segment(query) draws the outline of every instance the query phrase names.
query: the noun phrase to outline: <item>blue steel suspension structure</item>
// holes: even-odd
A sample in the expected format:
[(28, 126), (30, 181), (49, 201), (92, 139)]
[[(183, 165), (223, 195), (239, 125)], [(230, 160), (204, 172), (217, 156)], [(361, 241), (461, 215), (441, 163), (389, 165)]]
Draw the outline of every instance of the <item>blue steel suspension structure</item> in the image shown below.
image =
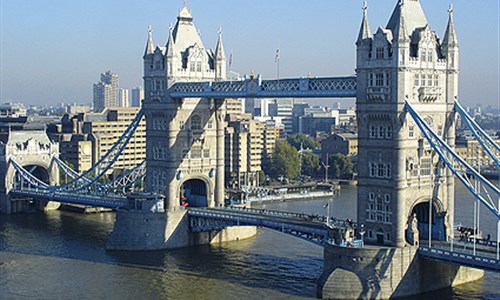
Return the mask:
[[(500, 196), (500, 189), (494, 185), (485, 178), (449, 147), (432, 129), (414, 109), (408, 101), (406, 101), (406, 109), (413, 119), (431, 146), (439, 156), (442, 161), (475, 197), (484, 205), (500, 220), (500, 213), (498, 208), (490, 195), (490, 191), (499, 198)], [(467, 176), (467, 174), (471, 174), (475, 178), (482, 183), (483, 188), (481, 190), (477, 190)], [(459, 169), (454, 166), (455, 160), (459, 165)]]
[(470, 130), (483, 148), (494, 161), (500, 169), (500, 160), (494, 153), (492, 149), (496, 149), (496, 151), (500, 152), (500, 147), (475, 121), (463, 108), (457, 100), (455, 103), (455, 109), (459, 114), (461, 118)]
[(22, 167), (12, 158), (8, 161), (14, 168), (19, 179), (12, 189), (9, 193), (14, 196), (30, 196), (38, 199), (80, 204), (103, 207), (116, 208), (125, 206), (126, 202), (126, 195), (118, 193), (114, 194), (117, 190), (126, 188), (131, 186), (140, 180), (145, 177), (145, 162), (143, 162), (116, 179), (110, 182), (99, 182), (104, 176), (107, 171), (112, 167), (119, 157), (133, 135), (139, 123), (145, 114), (142, 108), (124, 132), (113, 145), (108, 152), (103, 155), (99, 161), (88, 170), (80, 174), (73, 170), (58, 158), (54, 158), (53, 163), (59, 166), (62, 171), (72, 179), (63, 185), (51, 186), (34, 177), (30, 172)]

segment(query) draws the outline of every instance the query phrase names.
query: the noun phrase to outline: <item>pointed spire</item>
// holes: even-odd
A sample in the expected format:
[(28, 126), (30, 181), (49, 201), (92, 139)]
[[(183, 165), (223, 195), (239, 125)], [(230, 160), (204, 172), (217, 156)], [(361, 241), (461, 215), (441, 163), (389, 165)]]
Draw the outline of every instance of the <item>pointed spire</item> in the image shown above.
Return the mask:
[(443, 40), (443, 45), (445, 45), (449, 47), (453, 47), (458, 46), (458, 41), (455, 29), (453, 17), (453, 6), (451, 3), (448, 11), (449, 13), (449, 19), (448, 23)]
[(407, 32), (405, 17), (403, 12), (405, 3), (404, 0), (400, 0), (399, 7), (400, 11), (398, 23), (396, 27), (393, 32), (395, 41), (399, 43), (404, 42), (409, 42), (409, 36)]
[(188, 1), (184, 0), (184, 5), (179, 11), (179, 13), (178, 20), (191, 22), (193, 19), (191, 12), (187, 7), (187, 2)]
[(217, 59), (225, 59), (226, 57), (224, 48), (222, 40), (222, 30), (223, 29), (219, 28), (218, 35), (218, 39), (215, 52), (215, 55)]
[(361, 42), (362, 40), (371, 38), (372, 34), (369, 26), (367, 14), (368, 7), (367, 5), (367, 1), (365, 1), (364, 0), (362, 10), (363, 8), (363, 17), (361, 26), (358, 37), (358, 42)]
[(169, 26), (169, 36), (166, 47), (166, 56), (171, 57), (173, 57), (175, 54), (175, 42), (173, 36), (173, 28), (171, 23)]
[(150, 26), (148, 26), (148, 38), (146, 47), (145, 51), (145, 55), (152, 54), (154, 51), (154, 46), (152, 36), (152, 27)]

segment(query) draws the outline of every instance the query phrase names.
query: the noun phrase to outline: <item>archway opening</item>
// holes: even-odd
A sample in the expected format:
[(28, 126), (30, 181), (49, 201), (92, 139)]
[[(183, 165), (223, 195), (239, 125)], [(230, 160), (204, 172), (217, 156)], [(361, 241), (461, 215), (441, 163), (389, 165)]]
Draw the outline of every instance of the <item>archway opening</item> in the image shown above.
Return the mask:
[[(418, 221), (419, 239), (422, 240), (429, 240), (429, 227), (431, 227), (432, 233), (432, 240), (437, 240), (442, 241), (446, 240), (445, 217), (445, 213), (439, 213), (434, 202), (432, 206), (432, 213), (429, 212), (429, 202), (424, 202), (417, 205), (413, 208), (412, 215), (415, 214)], [(429, 217), (431, 221), (429, 223)], [(431, 224), (431, 226), (428, 225)]]
[[(24, 169), (32, 175), (41, 181), (47, 184), (50, 184), (50, 176), (48, 172), (48, 170), (43, 167), (36, 165), (26, 165), (28, 166), (23, 166), (23, 170)], [(24, 186), (27, 184), (22, 182), (24, 181), (20, 173), (16, 172), (14, 176), (14, 186), (19, 187), (22, 185)]]
[(188, 180), (183, 183), (180, 189), (180, 206), (199, 207), (208, 207), (207, 185), (204, 181), (197, 179)]

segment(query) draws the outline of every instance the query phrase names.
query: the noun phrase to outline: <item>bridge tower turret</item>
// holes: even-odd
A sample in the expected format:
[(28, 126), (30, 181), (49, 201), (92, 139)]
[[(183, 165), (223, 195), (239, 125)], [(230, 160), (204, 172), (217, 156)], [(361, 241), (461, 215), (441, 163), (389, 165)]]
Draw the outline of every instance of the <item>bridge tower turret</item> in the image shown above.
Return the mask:
[(420, 237), (428, 239), (429, 200), (432, 200), (432, 239), (444, 239), (452, 233), (454, 185), (453, 177), (442, 165), (428, 143), (424, 140), (410, 116), (405, 111), (405, 100), (409, 101), (425, 118), (435, 131), (448, 141), (449, 145), (454, 146), (453, 99), (457, 96), (458, 60), (458, 48), (451, 11), (450, 20), (442, 43), (429, 25), (419, 0), (398, 1), (386, 27), (378, 29), (372, 37), (369, 29), (365, 4), (362, 23), (357, 42), (357, 75), (358, 79), (357, 108), (359, 127), (359, 144), (358, 221), (365, 224), (367, 233), (365, 237), (370, 242), (400, 247), (412, 242), (407, 233), (408, 224), (414, 213), (418, 218)]

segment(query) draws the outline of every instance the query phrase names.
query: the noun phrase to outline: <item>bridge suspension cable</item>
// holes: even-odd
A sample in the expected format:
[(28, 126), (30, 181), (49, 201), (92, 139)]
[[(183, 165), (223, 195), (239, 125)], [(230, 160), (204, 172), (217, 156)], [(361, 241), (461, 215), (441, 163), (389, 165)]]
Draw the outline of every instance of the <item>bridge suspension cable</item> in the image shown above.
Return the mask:
[[(494, 185), (485, 178), (450, 148), (447, 143), (440, 138), (415, 110), (407, 100), (406, 102), (406, 109), (413, 119), (431, 146), (439, 156), (442, 161), (473, 195), (495, 215), (500, 220), (500, 215), (499, 208), (495, 206), (495, 203), (491, 197), (488, 190), (492, 191), (498, 197), (500, 197), (500, 189)], [(481, 190), (477, 190), (474, 185), (467, 176), (467, 174), (471, 174), (482, 183)], [(461, 169), (457, 169), (454, 165), (455, 160)]]
[(494, 161), (500, 169), (500, 160), (495, 154), (492, 149), (496, 149), (496, 151), (500, 153), (500, 147), (475, 121), (463, 108), (458, 101), (455, 101), (455, 109), (459, 114), (461, 118), (467, 126), (471, 131), (482, 147)]
[(69, 182), (59, 186), (52, 187), (53, 190), (62, 190), (60, 189), (78, 191), (94, 187), (97, 188), (104, 186), (102, 184), (98, 184), (98, 180), (102, 178), (109, 169), (113, 166), (135, 132), (144, 115), (144, 110), (141, 108), (130, 124), (123, 133), (107, 152), (99, 159), (99, 161), (86, 171), (74, 178)]

